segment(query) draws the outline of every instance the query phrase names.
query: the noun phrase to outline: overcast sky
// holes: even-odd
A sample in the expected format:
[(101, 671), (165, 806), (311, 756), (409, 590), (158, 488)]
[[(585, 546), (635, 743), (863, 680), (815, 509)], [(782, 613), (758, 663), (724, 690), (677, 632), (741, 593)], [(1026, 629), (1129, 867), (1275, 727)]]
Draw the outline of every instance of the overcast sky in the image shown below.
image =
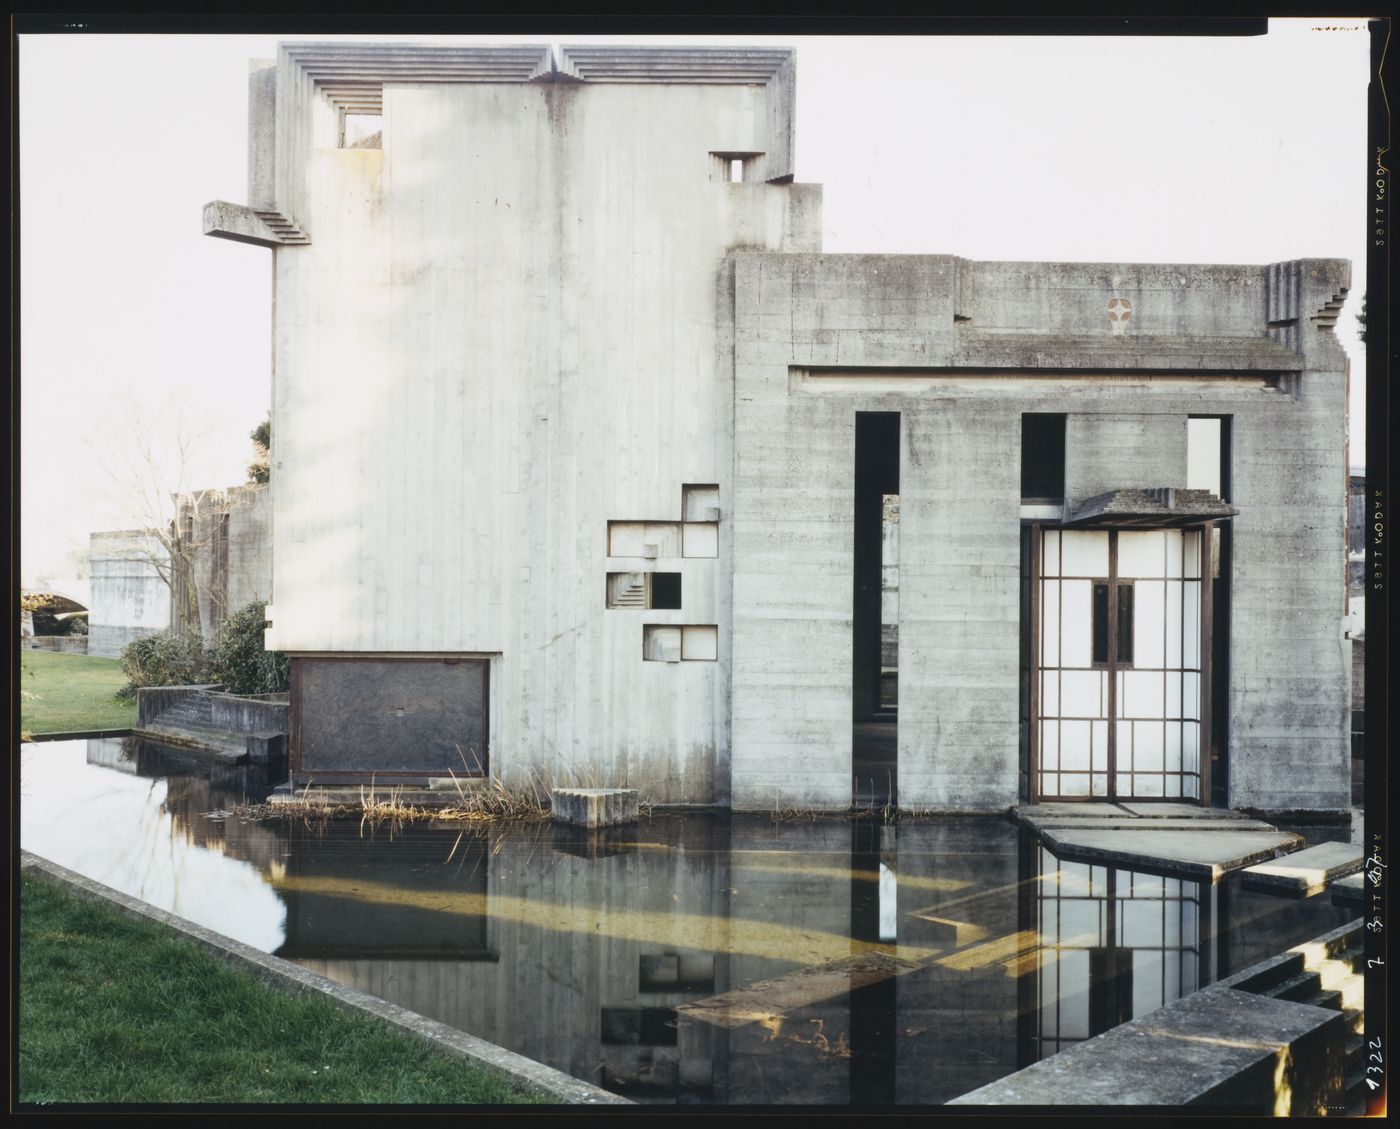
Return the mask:
[[(1302, 257), (1349, 258), (1354, 286), (1337, 330), (1352, 360), (1352, 464), (1363, 464), (1364, 361), (1353, 316), (1366, 281), (1366, 104), (1369, 40), (1363, 20), (1272, 20), (1268, 36), (1248, 38), (682, 37), (567, 36), (566, 41), (784, 44), (797, 48), (796, 179), (824, 184), (825, 250), (837, 252), (949, 253), (980, 259), (1263, 263)], [(25, 579), (66, 576), (65, 555), (86, 546), (89, 531), (145, 525), (137, 508), (113, 498), (106, 470), (120, 469), (132, 419), (157, 429), (178, 411), (204, 439), (186, 470), (183, 486), (226, 486), (241, 482), (252, 451), (247, 433), (265, 417), (270, 401), (270, 251), (201, 236), (201, 206), (214, 198), (245, 203), (247, 60), (275, 54), (272, 37), (23, 35), (19, 44), (22, 261), (22, 565)], [(548, 35), (438, 37), (441, 42), (544, 42)], [(182, 484), (171, 452), (155, 453), (172, 488)], [(319, 36), (310, 31), (294, 38), (427, 39), (420, 36)]]

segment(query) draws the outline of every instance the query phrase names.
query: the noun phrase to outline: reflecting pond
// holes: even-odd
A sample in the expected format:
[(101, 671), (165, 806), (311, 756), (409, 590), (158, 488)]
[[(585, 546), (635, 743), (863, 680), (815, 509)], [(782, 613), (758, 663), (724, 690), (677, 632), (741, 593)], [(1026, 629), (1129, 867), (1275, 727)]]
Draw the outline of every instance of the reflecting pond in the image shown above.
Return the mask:
[(303, 966), (642, 1101), (765, 1104), (939, 1104), (1352, 919), (1324, 896), (1298, 901), (1245, 890), (1234, 879), (1213, 885), (1061, 860), (1007, 820), (951, 816), (886, 826), (874, 819), (779, 822), (754, 816), (656, 815), (634, 827), (591, 833), (544, 824), (475, 828), (443, 822), (371, 831), (352, 819), (314, 828), (299, 822), (242, 820), (229, 810), (271, 790), (257, 767), (214, 767), (197, 755), (121, 738), (21, 746), (21, 841), (25, 848), (108, 885)]

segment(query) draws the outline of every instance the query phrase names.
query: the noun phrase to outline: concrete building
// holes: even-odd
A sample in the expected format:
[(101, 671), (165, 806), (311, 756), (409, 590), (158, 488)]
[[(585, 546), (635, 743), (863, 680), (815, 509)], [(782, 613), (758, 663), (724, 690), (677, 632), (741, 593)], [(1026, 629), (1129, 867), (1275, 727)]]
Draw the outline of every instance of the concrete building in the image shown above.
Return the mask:
[(949, 256), (822, 254), (819, 186), (793, 183), (793, 53), (780, 49), (474, 47), (291, 43), (251, 70), (248, 203), (207, 205), (205, 233), (274, 250), (273, 647), (293, 653), (293, 780), (417, 779), (453, 770), (636, 787), (659, 802), (840, 809), (862, 794), (940, 810), (995, 811), (1031, 798), (1183, 798), (1272, 812), (1347, 809), (1349, 652), (1345, 642), (1347, 360), (1332, 331), (1350, 280), (1346, 261), (1312, 260), (1256, 265), (977, 262)]
[(137, 639), (170, 628), (171, 593), (163, 574), (168, 572), (168, 552), (154, 530), (97, 531), (90, 535), (89, 562), (92, 599), (89, 616), (88, 654), (117, 659), (125, 647)]
[(228, 614), (255, 601), (267, 601), (271, 590), (270, 503), (267, 486), (251, 484), (223, 489), (209, 489), (175, 496), (175, 518), (171, 530), (164, 536), (151, 529), (91, 533), (89, 554), (92, 592), (89, 654), (117, 658), (134, 639), (176, 626), (197, 630), (208, 639), (215, 638)]
[[(271, 589), (270, 503), (267, 485), (250, 484), (224, 489), (210, 489), (176, 496), (176, 511), (180, 545), (188, 561), (188, 570), (173, 570), (172, 621), (197, 629), (207, 638), (215, 638), (228, 615), (252, 602), (269, 600)], [(199, 622), (193, 622), (196, 608)]]

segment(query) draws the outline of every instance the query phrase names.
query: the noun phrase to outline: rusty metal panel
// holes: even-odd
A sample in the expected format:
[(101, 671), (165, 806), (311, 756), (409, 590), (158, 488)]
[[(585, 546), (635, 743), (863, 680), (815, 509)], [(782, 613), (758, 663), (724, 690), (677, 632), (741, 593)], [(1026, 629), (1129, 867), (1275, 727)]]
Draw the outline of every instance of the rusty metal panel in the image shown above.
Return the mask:
[(293, 772), (326, 774), (484, 775), (487, 770), (488, 698), (489, 660), (461, 658), (349, 658), (293, 658)]

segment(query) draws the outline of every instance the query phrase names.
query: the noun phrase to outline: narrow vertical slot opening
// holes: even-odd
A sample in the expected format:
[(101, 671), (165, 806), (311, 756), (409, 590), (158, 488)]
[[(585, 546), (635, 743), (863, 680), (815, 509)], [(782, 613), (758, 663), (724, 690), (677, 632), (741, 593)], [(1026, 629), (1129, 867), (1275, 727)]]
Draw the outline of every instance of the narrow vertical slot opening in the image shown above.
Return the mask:
[(855, 432), (853, 570), (853, 756), (854, 796), (856, 803), (895, 803), (897, 771), (897, 726), (899, 691), (899, 607), (900, 413), (857, 412)]

